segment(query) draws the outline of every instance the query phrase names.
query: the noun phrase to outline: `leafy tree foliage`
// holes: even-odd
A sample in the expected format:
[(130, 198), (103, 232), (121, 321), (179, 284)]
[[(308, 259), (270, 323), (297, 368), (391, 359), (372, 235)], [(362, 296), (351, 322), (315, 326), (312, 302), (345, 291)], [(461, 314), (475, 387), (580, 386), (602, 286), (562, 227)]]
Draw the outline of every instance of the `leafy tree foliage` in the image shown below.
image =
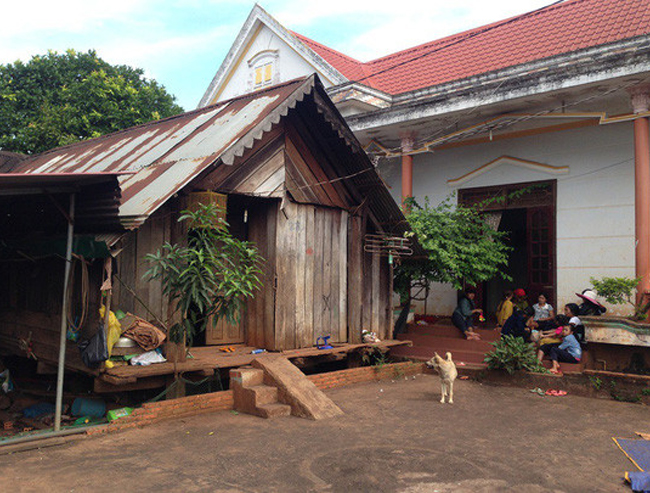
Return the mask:
[(222, 317), (235, 324), (247, 298), (251, 297), (261, 287), (260, 274), (260, 264), (262, 260), (253, 244), (236, 239), (230, 234), (227, 223), (219, 217), (219, 208), (213, 204), (206, 205), (200, 204), (195, 211), (184, 210), (179, 220), (189, 222), (188, 246), (167, 243), (154, 254), (147, 254), (146, 259), (152, 266), (145, 275), (148, 279), (161, 279), (164, 293), (169, 296), (170, 303), (176, 303), (176, 311), (180, 313), (180, 317), (171, 316), (178, 321), (169, 328), (170, 339), (174, 342), (187, 341), (190, 347), (195, 334), (205, 330), (211, 319), (214, 325)]
[(427, 283), (435, 282), (448, 283), (457, 289), (461, 289), (466, 285), (473, 286), (498, 276), (508, 279), (502, 268), (506, 266), (511, 248), (505, 244), (506, 232), (495, 231), (484, 219), (479, 208), (453, 204), (451, 196), (437, 206), (432, 206), (426, 197), (424, 205), (420, 205), (413, 199), (409, 199), (406, 204), (408, 221), (419, 242), (427, 252), (428, 256), (426, 260), (405, 262), (397, 268), (395, 283), (395, 290), (402, 295), (408, 293), (412, 280), (423, 280)]
[(27, 64), (17, 60), (14, 64), (0, 65), (0, 149), (30, 154), (42, 152), (51, 148), (98, 136), (182, 112), (182, 108), (175, 103), (175, 98), (155, 81), (144, 78), (142, 70), (122, 65), (113, 66), (99, 58), (94, 51), (81, 53), (70, 50), (63, 54), (52, 52), (42, 56), (34, 56)]
[(622, 305), (628, 302), (634, 309), (633, 319), (642, 320), (647, 319), (647, 313), (650, 308), (650, 302), (644, 296), (638, 303), (635, 298), (638, 286), (642, 278), (613, 277), (605, 277), (598, 279), (592, 277), (590, 280), (598, 295), (603, 296), (608, 303)]

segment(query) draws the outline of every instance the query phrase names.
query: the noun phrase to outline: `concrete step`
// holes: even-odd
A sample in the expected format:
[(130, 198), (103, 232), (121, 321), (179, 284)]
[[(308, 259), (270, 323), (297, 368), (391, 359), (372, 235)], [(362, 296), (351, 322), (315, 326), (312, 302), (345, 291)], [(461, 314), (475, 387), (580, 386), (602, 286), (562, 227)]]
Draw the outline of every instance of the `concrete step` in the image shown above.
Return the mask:
[(229, 373), (233, 382), (239, 384), (242, 388), (247, 388), (264, 384), (264, 372), (260, 369), (254, 368), (249, 366), (247, 367), (241, 367)]
[(422, 347), (429, 347), (434, 348), (443, 347), (451, 351), (455, 350), (470, 351), (480, 351), (485, 352), (492, 351), (494, 348), (490, 341), (479, 341), (469, 340), (452, 337), (435, 336), (426, 334), (412, 334), (407, 334), (400, 340), (412, 340), (413, 346)]
[(278, 401), (278, 389), (275, 387), (262, 384), (243, 389), (253, 394), (253, 399), (255, 407), (258, 407), (263, 405), (277, 403)]
[[(463, 340), (464, 338), (460, 330), (453, 326), (437, 324), (435, 325), (424, 325), (410, 324), (404, 334), (399, 334), (396, 338), (409, 339), (410, 335), (415, 334), (457, 338)], [(489, 341), (499, 340), (500, 332), (490, 329), (480, 329), (480, 328), (475, 331), (480, 335), (482, 340)]]
[(459, 362), (483, 364), (485, 357), (485, 353), (481, 351), (467, 351), (457, 350), (453, 348), (445, 347), (426, 347), (418, 346), (408, 347), (401, 346), (391, 349), (391, 355), (401, 357), (426, 361), (433, 357), (435, 351), (442, 356), (447, 352), (451, 352), (454, 361)]
[(283, 416), (291, 416), (291, 406), (285, 404), (277, 403), (269, 403), (257, 407), (257, 414), (264, 418), (271, 418)]
[[(565, 374), (578, 374), (582, 373), (584, 369), (584, 365), (581, 363), (576, 364), (566, 363), (560, 363), (560, 371)], [(543, 365), (549, 370), (552, 366), (552, 361), (548, 360), (543, 360)]]

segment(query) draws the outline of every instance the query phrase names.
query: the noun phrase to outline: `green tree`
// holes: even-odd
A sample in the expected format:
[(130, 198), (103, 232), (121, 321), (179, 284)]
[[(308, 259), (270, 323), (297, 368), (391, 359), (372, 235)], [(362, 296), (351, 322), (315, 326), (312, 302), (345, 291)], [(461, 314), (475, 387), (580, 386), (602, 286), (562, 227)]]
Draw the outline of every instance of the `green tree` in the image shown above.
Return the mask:
[(169, 328), (170, 341), (179, 343), (185, 340), (191, 346), (194, 335), (204, 330), (210, 321), (214, 324), (222, 317), (235, 324), (247, 298), (252, 297), (261, 286), (260, 275), (260, 263), (262, 259), (253, 244), (234, 238), (229, 232), (227, 223), (219, 217), (219, 208), (213, 204), (205, 205), (199, 204), (197, 210), (184, 210), (179, 220), (188, 222), (189, 230), (187, 246), (167, 243), (154, 254), (145, 255), (151, 267), (144, 276), (149, 279), (161, 279), (164, 293), (169, 296), (169, 301), (176, 304), (176, 312), (180, 312), (180, 317), (171, 316), (176, 322)]
[(98, 57), (94, 51), (83, 53), (70, 50), (62, 54), (54, 52), (36, 56), (26, 63), (20, 61), (0, 66), (0, 149), (30, 154), (37, 153), (56, 147), (99, 136), (146, 122), (180, 113), (184, 110), (175, 103), (175, 97), (167, 93), (164, 87), (155, 81), (144, 78), (142, 70), (123, 65), (111, 65)]
[(461, 289), (466, 285), (473, 286), (498, 276), (508, 279), (502, 270), (507, 264), (510, 247), (505, 244), (507, 233), (495, 231), (485, 220), (479, 207), (469, 207), (452, 203), (452, 197), (433, 207), (427, 197), (423, 206), (412, 199), (407, 200), (408, 219), (412, 232), (427, 253), (427, 259), (405, 262), (396, 269), (395, 290), (403, 296), (407, 296), (412, 280), (422, 280), (426, 283), (437, 282), (450, 284), (456, 289)]

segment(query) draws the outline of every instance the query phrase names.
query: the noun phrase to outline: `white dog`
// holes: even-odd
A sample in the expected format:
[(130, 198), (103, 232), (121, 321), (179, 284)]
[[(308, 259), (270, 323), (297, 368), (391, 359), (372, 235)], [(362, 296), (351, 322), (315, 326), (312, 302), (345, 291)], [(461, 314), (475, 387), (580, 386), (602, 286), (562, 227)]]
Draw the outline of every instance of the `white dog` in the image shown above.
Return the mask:
[(455, 365), (452, 359), (452, 354), (449, 352), (446, 353), (446, 359), (444, 359), (434, 352), (434, 357), (425, 363), (429, 368), (433, 368), (437, 370), (441, 381), (441, 403), (445, 403), (445, 397), (448, 397), (448, 404), (453, 404), (453, 387), (454, 381), (457, 377), (458, 373)]

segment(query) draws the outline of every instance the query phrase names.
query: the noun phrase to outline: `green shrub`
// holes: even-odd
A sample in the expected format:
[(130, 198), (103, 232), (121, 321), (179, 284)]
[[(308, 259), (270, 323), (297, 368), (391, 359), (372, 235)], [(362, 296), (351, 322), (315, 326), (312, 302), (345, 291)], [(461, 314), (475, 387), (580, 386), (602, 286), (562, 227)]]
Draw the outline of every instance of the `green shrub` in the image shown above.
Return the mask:
[(504, 369), (511, 375), (518, 370), (546, 373), (547, 371), (537, 359), (535, 349), (533, 345), (524, 341), (523, 338), (506, 335), (499, 340), (491, 343), (494, 347), (493, 351), (487, 353), (485, 360), (489, 369)]
[(632, 279), (625, 277), (605, 277), (601, 279), (590, 278), (591, 282), (598, 295), (603, 297), (608, 303), (622, 305), (627, 303), (634, 308), (634, 318), (638, 320), (644, 320), (648, 317), (646, 313), (650, 307), (650, 303), (643, 299), (638, 304), (635, 299), (638, 285), (642, 278), (636, 278)]

